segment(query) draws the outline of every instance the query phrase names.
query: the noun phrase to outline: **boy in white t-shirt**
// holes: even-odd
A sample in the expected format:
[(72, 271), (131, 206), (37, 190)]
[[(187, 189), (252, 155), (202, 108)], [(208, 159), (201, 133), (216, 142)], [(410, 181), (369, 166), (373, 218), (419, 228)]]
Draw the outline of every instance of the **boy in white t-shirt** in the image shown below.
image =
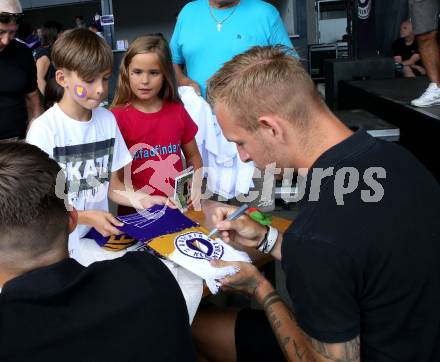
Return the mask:
[(79, 246), (79, 242), (93, 226), (104, 236), (120, 233), (116, 226), (123, 225), (108, 212), (108, 197), (117, 204), (134, 207), (140, 209), (150, 207), (155, 204), (167, 204), (167, 198), (127, 190), (121, 179), (122, 169), (131, 162), (132, 158), (119, 131), (116, 121), (112, 113), (98, 106), (107, 95), (109, 79), (113, 64), (112, 50), (103, 39), (87, 29), (76, 29), (65, 32), (53, 45), (52, 60), (56, 69), (56, 80), (64, 89), (64, 94), (61, 100), (33, 122), (27, 134), (27, 142), (37, 146), (47, 153), (61, 165), (66, 177), (66, 187), (70, 204), (78, 210), (78, 226), (69, 238), (69, 249), (71, 256), (75, 257), (75, 251)]

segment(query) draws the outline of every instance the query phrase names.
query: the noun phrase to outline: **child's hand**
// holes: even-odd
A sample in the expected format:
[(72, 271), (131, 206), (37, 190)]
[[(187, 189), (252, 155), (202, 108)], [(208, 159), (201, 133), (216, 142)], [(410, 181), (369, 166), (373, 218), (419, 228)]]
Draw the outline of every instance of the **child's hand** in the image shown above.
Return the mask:
[(149, 208), (155, 205), (165, 205), (171, 208), (177, 208), (177, 207), (174, 202), (170, 199), (166, 197), (160, 196), (149, 196), (150, 195), (147, 196), (141, 200), (142, 207), (145, 208)]
[(191, 200), (189, 204), (189, 208), (190, 210), (201, 211), (201, 189), (196, 187), (193, 187), (191, 190)]
[(105, 237), (113, 235), (118, 235), (122, 233), (119, 229), (115, 228), (118, 226), (123, 226), (124, 224), (114, 217), (111, 213), (103, 211), (95, 210), (89, 211), (83, 211), (82, 214), (81, 223), (90, 225), (94, 227), (99, 233)]

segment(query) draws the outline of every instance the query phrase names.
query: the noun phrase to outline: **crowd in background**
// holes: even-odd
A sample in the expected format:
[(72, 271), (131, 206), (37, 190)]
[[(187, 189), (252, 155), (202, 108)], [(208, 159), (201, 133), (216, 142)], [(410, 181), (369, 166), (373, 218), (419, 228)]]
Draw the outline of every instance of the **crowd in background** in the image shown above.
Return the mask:
[[(67, 29), (59, 21), (47, 20), (40, 26), (33, 28), (27, 23), (20, 24), (16, 39), (27, 45), (32, 51), (33, 56), (36, 63), (37, 73), (37, 80), (38, 88), (42, 98), (44, 109), (50, 108), (53, 104), (61, 99), (62, 93), (62, 88), (55, 82), (55, 69), (51, 61), (51, 53), (53, 44), (62, 33)], [(94, 17), (87, 23), (82, 15), (75, 16), (72, 22), (72, 28), (87, 28), (102, 37), (102, 27), (100, 23), (100, 16), (97, 12)]]

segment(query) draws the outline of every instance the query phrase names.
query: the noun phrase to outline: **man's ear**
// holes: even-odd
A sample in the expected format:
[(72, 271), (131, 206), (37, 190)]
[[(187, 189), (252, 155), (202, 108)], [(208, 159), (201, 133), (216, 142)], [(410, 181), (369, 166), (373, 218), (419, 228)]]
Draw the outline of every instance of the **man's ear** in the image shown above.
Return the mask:
[(58, 84), (64, 88), (66, 88), (68, 84), (66, 77), (66, 75), (65, 70), (59, 69), (57, 69), (55, 75), (55, 79)]
[(271, 139), (272, 139), (278, 143), (282, 143), (286, 142), (286, 128), (285, 130), (286, 123), (281, 117), (274, 115), (267, 116), (263, 116), (259, 117), (258, 121), (259, 127), (259, 131)]
[(73, 232), (75, 229), (77, 225), (78, 221), (78, 213), (77, 211), (73, 206), (71, 211), (68, 211), (69, 218), (69, 222), (68, 227), (69, 234)]

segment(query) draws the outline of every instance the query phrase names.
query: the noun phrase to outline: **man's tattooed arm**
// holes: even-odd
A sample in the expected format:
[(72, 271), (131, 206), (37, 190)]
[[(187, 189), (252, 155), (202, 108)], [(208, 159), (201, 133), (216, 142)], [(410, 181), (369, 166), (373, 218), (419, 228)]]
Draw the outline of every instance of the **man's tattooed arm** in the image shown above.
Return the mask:
[(353, 362), (360, 361), (360, 342), (359, 337), (343, 343), (324, 343), (314, 339), (307, 335), (298, 325), (295, 317), (276, 292), (270, 283), (252, 264), (240, 262), (227, 262), (219, 260), (213, 260), (210, 265), (219, 267), (233, 265), (239, 268), (240, 272), (221, 280), (223, 290), (231, 290), (237, 292), (241, 292), (253, 297), (263, 306), (272, 328), (284, 353), (287, 360), (292, 361), (306, 361), (329, 362), (333, 361), (344, 362)]
[(324, 343), (310, 337), (299, 327), (292, 312), (288, 308), (277, 293), (276, 293), (270, 285), (271, 292), (261, 292), (260, 290), (265, 289), (262, 285), (256, 294), (257, 300), (260, 302), (264, 309), (281, 348), (285, 356), (288, 361), (327, 362), (331, 361), (344, 362), (356, 362), (360, 361), (360, 339), (357, 337), (350, 341), (342, 343)]

